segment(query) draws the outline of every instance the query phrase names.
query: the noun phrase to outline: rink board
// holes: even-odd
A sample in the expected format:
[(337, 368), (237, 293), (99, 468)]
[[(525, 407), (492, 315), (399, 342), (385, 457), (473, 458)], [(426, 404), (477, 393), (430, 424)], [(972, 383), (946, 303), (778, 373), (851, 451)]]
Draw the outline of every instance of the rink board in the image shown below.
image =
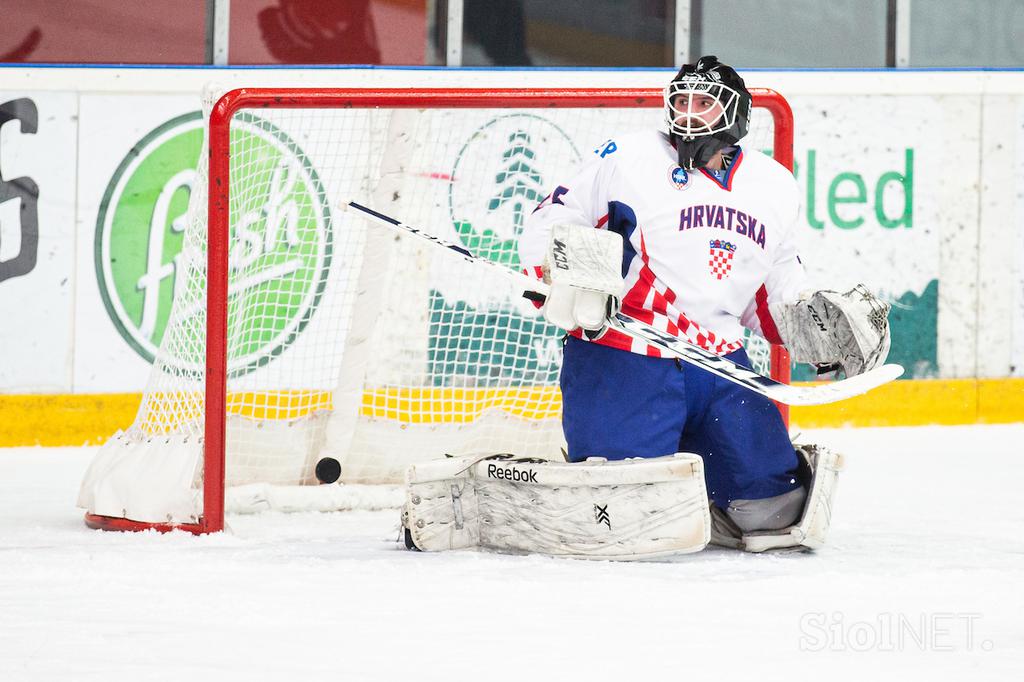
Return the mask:
[[(996, 379), (911, 380), (894, 382), (851, 400), (827, 405), (790, 408), (793, 428), (822, 428), (844, 426), (908, 426), (934, 424), (1007, 423), (1024, 422), (1024, 378)], [(119, 429), (126, 428), (133, 420), (142, 395), (135, 393), (115, 394), (43, 395), (0, 395), (0, 447), (39, 445), (58, 446), (102, 443)], [(407, 413), (411, 402), (427, 403), (446, 397), (423, 390), (415, 393), (386, 395), (376, 392), (365, 393), (363, 401), (363, 416), (393, 418)], [(503, 401), (512, 406), (523, 403), (522, 391), (508, 391)], [(467, 415), (455, 412), (447, 417), (452, 421), (464, 420)], [(453, 389), (437, 389), (439, 394)]]
[[(1024, 209), (1024, 124), (1024, 72), (906, 72), (753, 71), (745, 75), (750, 86), (776, 88), (790, 100), (796, 121), (796, 170), (802, 200), (801, 252), (816, 283), (838, 288), (863, 279), (893, 302), (893, 360), (907, 366), (909, 379), (847, 403), (794, 410), (794, 425), (967, 423), (1024, 421)], [(17, 102), (15, 119), (3, 126), (0, 175), (7, 181), (29, 179), (39, 187), (37, 201), (0, 203), (0, 429), (0, 445), (31, 443), (75, 444), (100, 441), (130, 423), (151, 364), (125, 337), (104, 302), (97, 246), (105, 207), (109, 210), (119, 170), (177, 121), (185, 131), (194, 121), (200, 87), (214, 79), (225, 85), (322, 85), (364, 87), (491, 87), (515, 82), (525, 87), (652, 87), (669, 77), (665, 69), (631, 70), (460, 71), (383, 69), (233, 70), (75, 68), (45, 69), (5, 67), (0, 103)], [(4, 270), (34, 243), (37, 258), (30, 272), (3, 279)], [(38, 220), (38, 242), (33, 237), (29, 213)]]

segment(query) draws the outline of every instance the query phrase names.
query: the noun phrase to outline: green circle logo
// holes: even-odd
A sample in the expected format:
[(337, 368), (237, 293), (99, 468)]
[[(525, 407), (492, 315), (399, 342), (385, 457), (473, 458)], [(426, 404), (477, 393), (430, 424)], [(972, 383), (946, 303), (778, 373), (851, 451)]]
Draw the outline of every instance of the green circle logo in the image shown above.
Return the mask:
[[(202, 149), (203, 121), (198, 111), (170, 120), (144, 136), (121, 163), (107, 187), (96, 224), (95, 255), (98, 283), (107, 311), (122, 337), (147, 361), (153, 362), (168, 329), (182, 337), (171, 340), (161, 361), (192, 373), (204, 371), (205, 311), (206, 225), (188, 226), (188, 209), (191, 198), (206, 201), (195, 170)], [(232, 171), (228, 335), (229, 375), (239, 376), (271, 361), (295, 340), (316, 311), (329, 274), (332, 246), (330, 211), (321, 182), (305, 154), (282, 130), (255, 116), (240, 114), (232, 124)]]
[[(538, 115), (516, 113), (498, 117), (485, 124), (472, 135), (458, 154), (449, 186), (449, 204), (451, 220), (463, 244), (475, 255), (506, 264), (516, 270), (519, 266), (516, 244), (526, 218), (553, 188), (548, 186), (554, 180), (565, 177), (578, 166), (581, 156), (567, 134), (551, 121)], [(461, 183), (461, 177), (492, 182), (483, 192), (478, 182)]]

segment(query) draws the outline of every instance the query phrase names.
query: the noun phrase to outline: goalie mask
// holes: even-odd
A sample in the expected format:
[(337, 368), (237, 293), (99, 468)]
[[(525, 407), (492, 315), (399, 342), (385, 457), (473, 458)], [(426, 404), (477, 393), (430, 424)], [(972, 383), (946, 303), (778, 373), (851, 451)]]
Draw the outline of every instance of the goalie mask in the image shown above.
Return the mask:
[(686, 170), (704, 167), (719, 150), (736, 144), (748, 131), (752, 99), (742, 80), (732, 67), (719, 63), (716, 56), (704, 56), (694, 64), (684, 65), (663, 92), (670, 137), (678, 152), (679, 165)]

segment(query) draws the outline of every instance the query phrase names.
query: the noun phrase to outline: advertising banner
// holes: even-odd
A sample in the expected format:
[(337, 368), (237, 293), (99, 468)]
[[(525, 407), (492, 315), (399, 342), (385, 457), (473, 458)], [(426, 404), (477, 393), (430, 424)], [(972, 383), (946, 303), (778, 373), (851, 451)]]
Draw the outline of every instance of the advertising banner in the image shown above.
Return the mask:
[[(908, 378), (937, 377), (941, 362), (940, 337), (946, 333), (946, 347), (973, 333), (974, 316), (954, 309), (958, 324), (945, 331), (939, 327), (940, 263), (942, 279), (959, 276), (957, 261), (943, 262), (941, 252), (960, 226), (975, 221), (976, 201), (965, 201), (963, 191), (977, 182), (979, 137), (979, 115), (976, 101), (967, 96), (833, 96), (793, 98), (796, 139), (796, 173), (803, 195), (802, 256), (815, 287), (845, 290), (861, 281), (893, 305), (890, 317), (893, 344), (889, 360), (906, 366)], [(810, 378), (809, 369), (797, 367), (796, 378)], [(955, 122), (959, 133), (950, 135), (949, 122)], [(960, 307), (953, 297), (948, 302)], [(947, 171), (956, 166), (956, 175)]]
[[(1013, 173), (1015, 193), (1015, 209), (1014, 216), (1016, 241), (1011, 247), (1015, 255), (1012, 279), (1013, 284), (1012, 313), (1012, 330), (1010, 372), (1012, 376), (1024, 376), (1024, 153), (1019, 151), (1016, 155)], [(1016, 150), (1024, 150), (1024, 96), (1018, 100), (1017, 110), (1016, 143)]]
[[(203, 142), (199, 95), (52, 92), (0, 93), (0, 350), (0, 392), (134, 393), (143, 389), (168, 325), (173, 297), (185, 289), (186, 268), (181, 268), (187, 208), (197, 191), (196, 166)], [(814, 286), (844, 290), (861, 281), (893, 304), (891, 361), (905, 365), (908, 378), (973, 376), (980, 348), (979, 242), (987, 233), (979, 225), (989, 176), (982, 159), (986, 120), (977, 94), (934, 94), (916, 91), (905, 94), (790, 95), (796, 126), (795, 172), (801, 193), (801, 254)], [(422, 162), (421, 189), (437, 199), (425, 209), (386, 206), (408, 221), (450, 225), (449, 237), (493, 259), (514, 265), (514, 240), (530, 208), (550, 191), (557, 172), (544, 166), (544, 151), (569, 144), (582, 159), (606, 138), (576, 138), (573, 116), (551, 111), (529, 139), (515, 137), (524, 126), (512, 118), (465, 112), (424, 134), (451, 136), (451, 152)], [(313, 148), (308, 133), (274, 113), (263, 112), (247, 125), (260, 154), (290, 159), (299, 149), (304, 159), (287, 178), (312, 192), (296, 205), (314, 210), (324, 229), (302, 251), (310, 283), (326, 282), (325, 268), (336, 268), (357, 245), (350, 219), (338, 214), (338, 201), (369, 188), (359, 174), (340, 184), (331, 179), (331, 163), (358, 165)], [(1024, 374), (1024, 198), (1015, 193), (1016, 235), (1003, 246), (1016, 254), (1013, 268), (987, 274), (987, 292), (1004, 291), (1009, 374)], [(299, 349), (325, 333), (341, 344), (346, 329), (324, 330), (329, 321), (301, 307), (259, 332), (267, 343), (253, 350), (249, 371), (262, 371), (288, 348)], [(494, 144), (493, 191), (482, 204), (449, 180), (486, 139)], [(480, 284), (460, 292), (454, 269), (437, 272), (437, 318), (488, 293)], [(300, 296), (305, 305), (329, 304), (332, 288), (318, 285)], [(1024, 102), (1013, 97), (1017, 131), (1010, 143), (1024, 149)], [(524, 362), (550, 366), (558, 347), (534, 347)], [(375, 150), (389, 144), (389, 131), (364, 130), (361, 143)], [(276, 215), (274, 191), (251, 199), (260, 215)], [(263, 256), (285, 266), (294, 260), (283, 241), (281, 254), (267, 240)], [(243, 229), (233, 234), (232, 250), (245, 251), (257, 242)], [(1015, 155), (1014, 187), (1024, 185), (1024, 160)], [(653, 110), (644, 127), (658, 126), (661, 111)], [(806, 368), (797, 368), (795, 379), (811, 378)], [(431, 317), (408, 324), (431, 325)]]
[(87, 160), (78, 179), (80, 242), (77, 257), (78, 286), (75, 308), (76, 329), (74, 385), (76, 392), (125, 392), (142, 390), (169, 316), (174, 287), (175, 255), (180, 252), (188, 203), (191, 195), (202, 139), (202, 121), (198, 97), (138, 95), (82, 95), (80, 106), (80, 157)]
[(75, 191), (77, 115), (77, 95), (73, 93), (0, 91), (0, 393), (70, 392), (73, 333), (74, 248), (78, 232), (75, 222)]

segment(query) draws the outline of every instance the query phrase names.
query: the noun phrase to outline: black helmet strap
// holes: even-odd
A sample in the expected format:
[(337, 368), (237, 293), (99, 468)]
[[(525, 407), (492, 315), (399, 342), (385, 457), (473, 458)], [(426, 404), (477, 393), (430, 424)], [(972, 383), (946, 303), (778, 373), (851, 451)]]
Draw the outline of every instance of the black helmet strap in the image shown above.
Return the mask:
[(725, 141), (712, 136), (708, 136), (685, 139), (673, 134), (672, 138), (676, 147), (679, 166), (686, 170), (692, 170), (706, 166), (717, 152), (729, 146)]

